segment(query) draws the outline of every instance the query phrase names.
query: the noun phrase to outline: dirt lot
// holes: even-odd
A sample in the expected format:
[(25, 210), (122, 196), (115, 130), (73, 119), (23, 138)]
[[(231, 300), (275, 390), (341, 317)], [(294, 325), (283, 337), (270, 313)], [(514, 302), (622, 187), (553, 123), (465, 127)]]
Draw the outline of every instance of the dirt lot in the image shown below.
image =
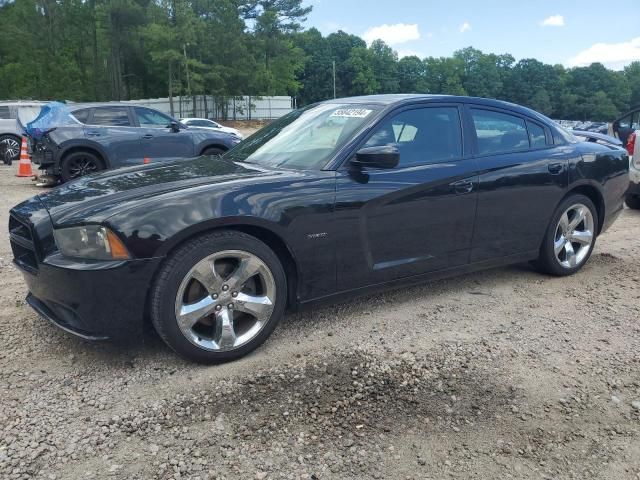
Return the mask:
[(16, 165), (0, 167), (0, 345), (0, 478), (72, 479), (76, 478), (311, 479), (434, 479), (449, 478), (640, 479), (640, 212), (626, 210), (611, 230), (600, 238), (590, 263), (576, 276), (560, 279), (541, 276), (523, 265), (499, 269), (374, 296), (287, 317), (264, 347), (239, 362), (213, 367), (194, 366), (179, 359), (153, 335), (134, 348), (87, 343), (64, 334), (41, 319), (23, 302), (27, 290), (12, 263), (6, 227), (9, 207), (38, 192), (29, 179), (15, 178)]

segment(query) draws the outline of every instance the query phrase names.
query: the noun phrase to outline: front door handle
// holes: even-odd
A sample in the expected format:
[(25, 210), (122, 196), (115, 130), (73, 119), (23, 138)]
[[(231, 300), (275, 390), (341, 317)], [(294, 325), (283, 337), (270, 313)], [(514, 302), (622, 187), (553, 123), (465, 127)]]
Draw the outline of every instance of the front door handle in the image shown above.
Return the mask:
[(470, 193), (474, 187), (474, 182), (469, 179), (464, 179), (453, 183), (450, 185), (455, 193), (460, 194)]
[(562, 173), (564, 169), (564, 164), (562, 163), (553, 163), (548, 165), (548, 169), (549, 171), (552, 175), (556, 175)]
[(151, 134), (147, 134), (143, 136), (142, 139), (146, 139), (148, 140), (153, 138), (154, 136)]
[(97, 131), (88, 131), (87, 134), (87, 136), (97, 137), (101, 136), (101, 133)]

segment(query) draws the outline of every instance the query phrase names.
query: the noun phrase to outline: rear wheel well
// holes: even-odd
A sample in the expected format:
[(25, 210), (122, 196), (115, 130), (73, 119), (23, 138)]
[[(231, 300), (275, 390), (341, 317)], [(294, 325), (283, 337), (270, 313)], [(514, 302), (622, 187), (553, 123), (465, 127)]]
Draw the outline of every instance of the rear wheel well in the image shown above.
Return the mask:
[(61, 168), (63, 162), (70, 154), (78, 152), (87, 152), (95, 155), (102, 164), (102, 165), (106, 170), (107, 164), (102, 154), (97, 150), (93, 148), (84, 146), (75, 146), (77, 147), (72, 147), (65, 151), (63, 155), (60, 160), (59, 168)]
[(597, 233), (599, 234), (602, 230), (604, 222), (605, 210), (604, 200), (601, 193), (598, 190), (598, 189), (590, 185), (581, 185), (570, 190), (564, 198), (572, 194), (581, 194), (586, 196), (593, 202), (596, 207), (598, 216), (598, 220)]

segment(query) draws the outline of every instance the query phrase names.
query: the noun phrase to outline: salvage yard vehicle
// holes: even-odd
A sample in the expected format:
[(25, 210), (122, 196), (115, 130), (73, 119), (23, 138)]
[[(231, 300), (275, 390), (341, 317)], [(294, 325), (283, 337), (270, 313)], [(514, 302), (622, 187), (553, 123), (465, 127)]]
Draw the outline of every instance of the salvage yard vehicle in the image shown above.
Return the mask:
[(628, 140), (629, 135), (640, 128), (640, 105), (627, 112), (610, 124), (608, 134), (620, 139), (623, 144), (626, 145)]
[(45, 175), (58, 176), (64, 182), (101, 170), (142, 164), (145, 158), (151, 161), (209, 155), (219, 155), (234, 147), (241, 140), (234, 135), (196, 127), (187, 127), (166, 114), (151, 108), (127, 104), (105, 103), (101, 104), (71, 104), (68, 108), (72, 121), (60, 125), (52, 125), (41, 138), (29, 138), (29, 146), (33, 161)]
[(194, 127), (198, 127), (211, 129), (230, 134), (234, 135), (241, 139), (245, 138), (240, 132), (240, 131), (234, 128), (224, 126), (212, 120), (203, 118), (183, 118), (179, 121), (187, 126)]
[(20, 154), (22, 136), (22, 132), (17, 121), (20, 116), (23, 123), (33, 120), (37, 115), (43, 103), (34, 101), (5, 101), (0, 103), (0, 144), (5, 148), (2, 148), (3, 154), (0, 158), (5, 163), (9, 164), (18, 159)]
[(67, 331), (88, 339), (139, 339), (146, 316), (171, 349), (191, 360), (208, 363), (232, 360), (247, 354), (267, 339), (287, 309), (512, 263), (531, 261), (540, 271), (559, 276), (574, 274), (584, 266), (593, 251), (597, 236), (609, 227), (621, 211), (628, 185), (629, 157), (624, 148), (581, 141), (544, 116), (529, 109), (496, 100), (455, 96), (382, 95), (332, 100), (292, 112), (254, 134), (214, 162), (205, 157), (165, 164), (134, 167), (80, 179), (33, 198), (11, 209), (9, 230), (15, 260), (29, 287), (27, 302), (41, 315)]
[(637, 130), (628, 136), (627, 147), (628, 152), (631, 156), (630, 165), (630, 184), (625, 201), (628, 207), (636, 210), (640, 209), (640, 130)]

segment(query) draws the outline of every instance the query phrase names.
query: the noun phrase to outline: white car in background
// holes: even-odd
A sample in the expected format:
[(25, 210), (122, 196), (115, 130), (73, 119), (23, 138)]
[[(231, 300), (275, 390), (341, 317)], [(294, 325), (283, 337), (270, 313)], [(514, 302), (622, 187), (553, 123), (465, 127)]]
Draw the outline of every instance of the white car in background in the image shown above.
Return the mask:
[(19, 158), (21, 143), (23, 132), (17, 121), (18, 117), (23, 125), (33, 120), (39, 113), (43, 102), (33, 101), (0, 101), (0, 142), (2, 157), (0, 161), (10, 164), (13, 161)]
[(631, 157), (630, 162), (629, 174), (630, 176), (630, 186), (625, 199), (627, 206), (633, 209), (640, 209), (640, 130), (637, 130), (629, 134), (626, 147)]
[(220, 132), (228, 133), (237, 137), (243, 140), (244, 137), (238, 130), (230, 127), (226, 127), (217, 123), (215, 121), (203, 118), (183, 118), (179, 121), (188, 126), (203, 128), (208, 128), (213, 129)]

